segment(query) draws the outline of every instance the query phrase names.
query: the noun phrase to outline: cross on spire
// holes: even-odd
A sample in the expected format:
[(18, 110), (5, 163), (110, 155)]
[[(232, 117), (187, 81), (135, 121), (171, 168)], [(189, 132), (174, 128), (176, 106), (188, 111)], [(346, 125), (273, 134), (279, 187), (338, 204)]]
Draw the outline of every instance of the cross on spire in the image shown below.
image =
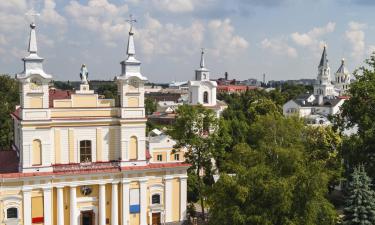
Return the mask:
[(35, 10), (35, 0), (32, 0), (31, 7), (31, 9), (24, 15), (29, 16), (30, 16), (32, 20), (31, 25), (32, 23), (35, 27), (36, 17), (41, 15), (39, 14), (41, 13), (37, 13)]
[(129, 33), (132, 33), (132, 29), (135, 22), (136, 24), (137, 20), (135, 19), (134, 19), (132, 14), (130, 14), (129, 17), (130, 18), (126, 20), (130, 25), (130, 29)]

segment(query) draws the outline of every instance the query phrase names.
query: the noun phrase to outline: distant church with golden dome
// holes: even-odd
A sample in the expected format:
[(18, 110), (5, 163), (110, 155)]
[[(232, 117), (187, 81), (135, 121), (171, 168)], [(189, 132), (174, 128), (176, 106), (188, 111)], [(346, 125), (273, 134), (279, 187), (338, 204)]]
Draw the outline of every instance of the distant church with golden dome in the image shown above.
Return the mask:
[(3, 160), (16, 167), (10, 172), (0, 172), (0, 225), (136, 225), (179, 224), (186, 219), (187, 191), (187, 170), (189, 165), (184, 162), (183, 152), (172, 151), (172, 145), (155, 145), (150, 151), (146, 134), (146, 118), (144, 104), (144, 83), (148, 79), (141, 74), (141, 62), (135, 58), (134, 31), (130, 28), (127, 49), (127, 58), (121, 62), (121, 74), (114, 78), (118, 88), (118, 103), (113, 99), (102, 99), (91, 89), (87, 79), (87, 70), (84, 65), (81, 70), (82, 82), (79, 89), (73, 92), (49, 89), (49, 84), (53, 77), (43, 70), (43, 58), (38, 55), (36, 35), (36, 26), (33, 22), (30, 27), (28, 54), (24, 59), (24, 71), (16, 75), (20, 89), (20, 105), (12, 115), (14, 123), (14, 132), (13, 157)]

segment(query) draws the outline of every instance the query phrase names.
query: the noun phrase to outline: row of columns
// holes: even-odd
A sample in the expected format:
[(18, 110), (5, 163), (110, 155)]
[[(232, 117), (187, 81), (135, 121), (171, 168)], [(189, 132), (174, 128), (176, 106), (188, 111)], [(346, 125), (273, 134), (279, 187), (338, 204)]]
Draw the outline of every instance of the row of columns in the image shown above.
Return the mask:
[[(147, 178), (139, 179), (140, 197), (140, 225), (147, 225)], [(166, 216), (166, 222), (172, 222), (172, 181), (173, 177), (166, 176), (164, 179), (165, 181), (165, 185), (164, 204)], [(44, 225), (52, 225), (52, 187), (47, 188), (43, 188), (44, 218)], [(118, 186), (119, 182), (112, 182), (111, 209), (111, 225), (119, 225), (118, 204)], [(69, 220), (71, 225), (78, 225), (77, 192), (76, 194), (77, 185), (71, 185), (69, 190), (70, 194), (70, 216)], [(106, 225), (106, 190), (105, 183), (99, 183), (99, 216), (98, 225)], [(31, 189), (23, 189), (23, 199), (24, 207), (23, 205), (24, 225), (32, 225), (31, 210)], [(64, 186), (57, 186), (57, 225), (64, 225)], [(186, 219), (186, 205), (187, 177), (180, 177), (180, 219), (181, 221)], [(122, 180), (122, 206), (130, 206), (130, 180)], [(122, 207), (122, 217), (123, 225), (127, 225), (130, 224), (130, 216), (129, 207)]]

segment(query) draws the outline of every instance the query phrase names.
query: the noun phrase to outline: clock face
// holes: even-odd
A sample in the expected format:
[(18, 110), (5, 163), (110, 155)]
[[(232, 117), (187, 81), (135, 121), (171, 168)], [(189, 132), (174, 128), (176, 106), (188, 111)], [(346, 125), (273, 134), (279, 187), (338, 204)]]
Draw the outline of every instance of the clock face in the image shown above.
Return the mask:
[(92, 188), (89, 186), (88, 186), (84, 185), (86, 186), (81, 186), (80, 190), (82, 195), (87, 196), (91, 194), (92, 192)]

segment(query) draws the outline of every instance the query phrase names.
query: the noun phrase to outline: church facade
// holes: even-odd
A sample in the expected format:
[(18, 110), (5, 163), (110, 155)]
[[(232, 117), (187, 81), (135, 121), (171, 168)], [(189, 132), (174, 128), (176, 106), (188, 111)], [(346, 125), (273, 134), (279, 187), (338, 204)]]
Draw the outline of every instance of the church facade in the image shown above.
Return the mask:
[[(32, 23), (30, 33), (28, 55), (24, 59), (24, 71), (16, 76), (20, 84), (20, 105), (12, 115), (15, 133), (13, 148), (17, 155), (16, 172), (0, 173), (0, 225), (31, 225), (35, 224), (54, 225), (130, 225), (179, 224), (186, 219), (187, 191), (187, 169), (189, 165), (184, 163), (181, 157), (171, 156), (166, 160), (151, 160), (153, 154), (147, 149), (146, 120), (144, 105), (144, 83), (148, 79), (141, 74), (141, 63), (135, 58), (134, 33), (130, 28), (127, 50), (127, 58), (121, 62), (121, 74), (115, 78), (118, 89), (118, 103), (113, 99), (102, 99), (92, 91), (87, 81), (87, 68), (81, 70), (82, 83), (79, 90), (73, 92), (50, 89), (48, 85), (52, 79), (52, 75), (45, 73), (43, 69), (43, 58), (37, 55), (36, 26)], [(159, 154), (164, 154), (163, 148), (158, 148)], [(172, 154), (169, 148), (164, 151)]]

